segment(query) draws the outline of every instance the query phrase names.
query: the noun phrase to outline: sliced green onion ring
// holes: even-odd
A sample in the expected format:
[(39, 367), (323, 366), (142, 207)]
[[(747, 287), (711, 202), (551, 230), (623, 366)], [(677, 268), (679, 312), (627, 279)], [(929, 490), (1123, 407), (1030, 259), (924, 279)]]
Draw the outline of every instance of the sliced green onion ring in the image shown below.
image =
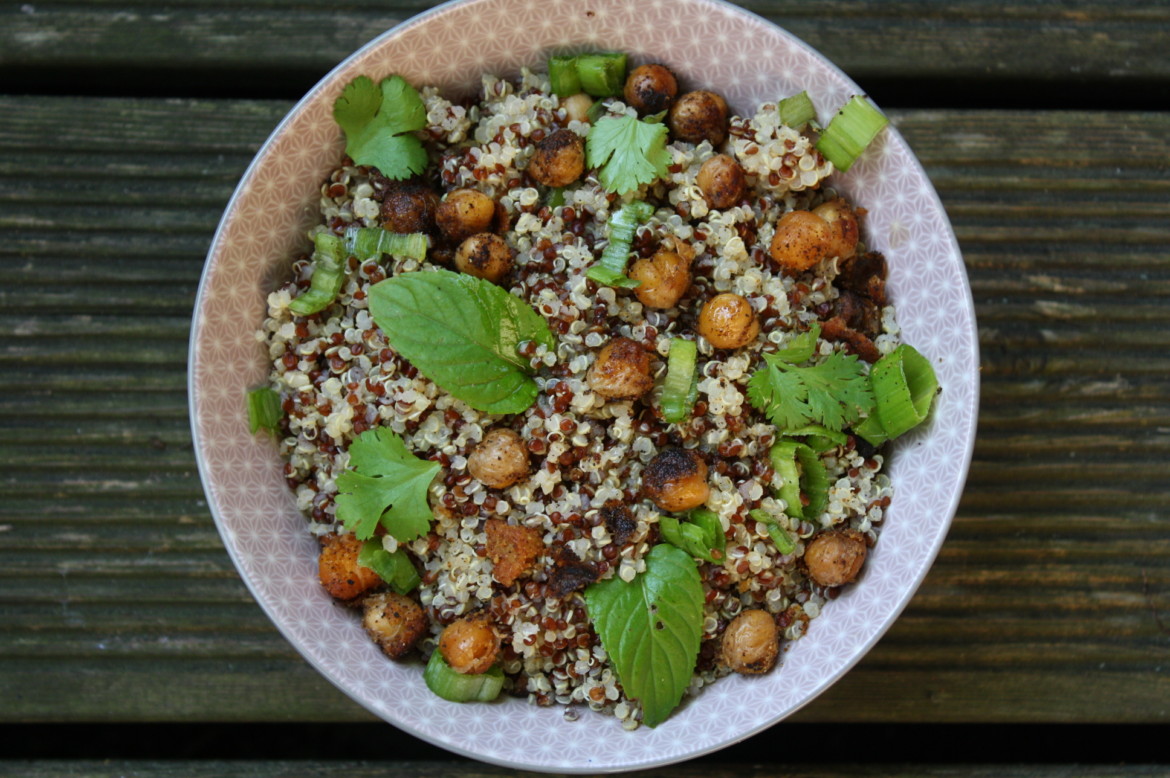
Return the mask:
[(816, 111), (806, 90), (800, 93), (784, 99), (779, 102), (777, 107), (781, 122), (786, 126), (799, 130), (811, 121), (816, 121)]
[(357, 561), (359, 565), (374, 571), (399, 594), (406, 594), (418, 587), (421, 581), (416, 569), (404, 549), (400, 547), (393, 553), (386, 551), (380, 538), (372, 538), (364, 542), (359, 552)]
[(865, 97), (855, 95), (836, 114), (822, 133), (816, 145), (817, 150), (840, 171), (847, 171), (881, 130), (888, 124), (888, 119), (877, 110)]
[(251, 389), (247, 393), (246, 400), (250, 434), (254, 434), (262, 428), (271, 432), (277, 432), (279, 421), (283, 414), (280, 395), (274, 390), (266, 386)]
[[(870, 380), (876, 402), (875, 412), (854, 430), (873, 445), (898, 437), (924, 421), (929, 414), (932, 402), (938, 391), (938, 381), (930, 362), (909, 344), (902, 344), (889, 354), (881, 358), (871, 369)], [(880, 435), (874, 427), (875, 418), (880, 429)]]
[(723, 559), (726, 543), (726, 539), (720, 518), (717, 514), (710, 510), (699, 508), (691, 511), (688, 516), (690, 521), (703, 532), (707, 554), (704, 558), (712, 562), (717, 562)]
[[(827, 504), (829, 480), (827, 471), (818, 454), (808, 445), (789, 439), (783, 439), (772, 446), (770, 456), (773, 468), (782, 478), (783, 484), (778, 491), (778, 495), (787, 504), (786, 513), (790, 516), (801, 519), (818, 519)], [(801, 499), (802, 491), (808, 500), (808, 505), (804, 506)]]
[(580, 85), (580, 90), (594, 97), (608, 97), (622, 94), (626, 78), (627, 55), (623, 53), (602, 53), (598, 54), (581, 54), (576, 57), (576, 70)]
[(660, 402), (663, 419), (669, 423), (682, 423), (690, 417), (693, 404), (697, 396), (696, 370), (697, 348), (696, 342), (676, 337), (671, 340), (668, 357), (668, 366)]
[(352, 226), (346, 229), (344, 238), (346, 251), (360, 261), (380, 258), (383, 254), (410, 258), (421, 260), (425, 258), (428, 245), (427, 236), (423, 233), (396, 233), (379, 227), (367, 228)]
[(754, 509), (749, 511), (749, 516), (755, 520), (765, 524), (768, 528), (768, 533), (777, 549), (782, 554), (792, 553), (796, 547), (795, 542), (786, 530), (778, 525), (777, 518), (762, 509)]
[(580, 93), (582, 90), (577, 68), (577, 58), (573, 56), (552, 56), (547, 63), (552, 91), (559, 97), (564, 98)]
[(486, 702), (496, 699), (502, 689), (504, 678), (503, 670), (497, 665), (482, 674), (460, 674), (450, 667), (443, 658), (440, 651), (436, 649), (429, 660), (424, 673), (424, 681), (428, 689), (438, 696), (452, 702)]
[(623, 206), (610, 217), (607, 227), (608, 242), (599, 260), (587, 269), (586, 277), (604, 285), (625, 288), (637, 288), (641, 282), (629, 278), (625, 275), (633, 238), (638, 226), (654, 214), (654, 206), (641, 201), (634, 201)]
[(339, 292), (345, 280), (345, 254), (342, 239), (330, 233), (322, 232), (313, 236), (315, 247), (313, 258), (316, 263), (310, 280), (310, 289), (292, 301), (289, 305), (291, 312), (305, 316), (319, 312), (331, 304)]
[(808, 445), (819, 454), (827, 450), (847, 443), (847, 436), (842, 432), (829, 429), (821, 425), (810, 424), (800, 428), (782, 431), (781, 434), (785, 437), (805, 437)]

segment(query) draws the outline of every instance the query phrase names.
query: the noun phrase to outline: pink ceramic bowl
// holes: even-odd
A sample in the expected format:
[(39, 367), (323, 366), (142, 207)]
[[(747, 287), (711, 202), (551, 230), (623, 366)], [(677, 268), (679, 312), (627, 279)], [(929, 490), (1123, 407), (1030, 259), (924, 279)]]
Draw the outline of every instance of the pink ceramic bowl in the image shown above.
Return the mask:
[(896, 442), (888, 469), (896, 494), (862, 580), (824, 610), (771, 675), (728, 677), (689, 700), (658, 728), (624, 732), (616, 719), (582, 710), (578, 721), (566, 721), (560, 707), (539, 708), (514, 699), (476, 705), (449, 704), (424, 688), (420, 664), (392, 663), (367, 639), (354, 615), (335, 606), (316, 580), (316, 546), (282, 478), (281, 462), (270, 439), (248, 435), (244, 395), (268, 373), (264, 351), (253, 336), (264, 318), (266, 293), (282, 278), (313, 217), (321, 182), (342, 155), (343, 138), (331, 115), (331, 105), (345, 83), (362, 73), (379, 78), (396, 71), (416, 85), (434, 84), (454, 95), (477, 89), (483, 71), (515, 76), (522, 65), (540, 68), (550, 49), (626, 50), (635, 62), (662, 61), (682, 76), (684, 87), (717, 89), (737, 112), (806, 89), (827, 122), (830, 112), (861, 90), (833, 65), (792, 35), (739, 8), (714, 0), (573, 0), (477, 0), (442, 5), (376, 38), (334, 69), (287, 115), (258, 153), (228, 205), (208, 256), (194, 313), (189, 376), (195, 446), (208, 501), (229, 553), (255, 598), (284, 635), (314, 667), (362, 706), (408, 733), (463, 755), (515, 768), (588, 773), (644, 768), (683, 760), (730, 745), (776, 723), (816, 697), (857, 662), (887, 629), (910, 599), (938, 552), (960, 498), (973, 446), (978, 394), (976, 331), (971, 293), (956, 241), (938, 197), (909, 147), (891, 126), (847, 174), (836, 174), (832, 184), (867, 209), (866, 239), (890, 260), (889, 286), (906, 339), (933, 362), (942, 387), (931, 422)]

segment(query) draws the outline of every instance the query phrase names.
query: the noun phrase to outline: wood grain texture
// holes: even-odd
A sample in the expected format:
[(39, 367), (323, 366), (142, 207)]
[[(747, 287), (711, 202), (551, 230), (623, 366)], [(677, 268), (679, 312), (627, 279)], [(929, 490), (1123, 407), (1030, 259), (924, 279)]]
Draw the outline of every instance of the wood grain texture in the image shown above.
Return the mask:
[[(355, 721), (371, 719), (300, 660), (251, 601), (220, 544), (197, 481), (186, 414), (185, 366), (189, 316), (210, 235), (242, 170), (289, 103), (0, 97), (0, 495), (0, 721)], [(980, 327), (983, 387), (979, 436), (967, 490), (951, 534), (925, 584), (898, 623), (854, 671), (794, 718), (811, 722), (1158, 722), (1170, 719), (1170, 530), (1170, 350), (1170, 114), (902, 111), (891, 116), (925, 164), (955, 224), (971, 279)]]
[[(792, 0), (749, 0), (740, 4), (803, 38), (864, 84), (865, 79), (910, 77), (1087, 81), (1164, 78), (1170, 74), (1170, 60), (1165, 55), (1165, 37), (1170, 26), (1170, 8), (1156, 1), (1121, 4), (1093, 0), (1022, 2), (911, 0), (877, 3), (841, 0), (811, 4)], [(25, 67), (52, 68), (64, 78), (79, 68), (114, 68), (129, 81), (162, 76), (174, 83), (191, 86), (210, 73), (236, 72), (238, 78), (261, 72), (269, 86), (301, 82), (327, 70), (374, 36), (432, 5), (422, 0), (396, 0), (390, 3), (338, 3), (253, 0), (228, 5), (200, 0), (161, 3), (92, 0), (82, 3), (51, 1), (0, 6), (0, 65), (14, 72)]]

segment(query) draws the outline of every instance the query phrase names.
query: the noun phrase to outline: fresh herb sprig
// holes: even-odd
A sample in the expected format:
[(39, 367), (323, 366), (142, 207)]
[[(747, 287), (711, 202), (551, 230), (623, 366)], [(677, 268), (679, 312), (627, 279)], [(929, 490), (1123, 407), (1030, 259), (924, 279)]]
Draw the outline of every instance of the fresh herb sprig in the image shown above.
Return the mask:
[(369, 77), (360, 76), (348, 84), (334, 103), (333, 116), (346, 134), (346, 153), (358, 164), (376, 167), (387, 178), (399, 180), (423, 173), (428, 163), (428, 155), (420, 139), (412, 133), (426, 126), (426, 108), (418, 92), (400, 76), (394, 75), (382, 80), (377, 86)]
[(636, 190), (640, 185), (649, 184), (667, 176), (670, 154), (666, 148), (668, 129), (661, 121), (640, 120), (633, 116), (604, 116), (594, 123), (586, 139), (587, 163), (590, 167), (599, 168), (599, 180), (607, 191), (623, 194)]
[(427, 499), (429, 486), (441, 469), (439, 463), (420, 459), (414, 456), (394, 432), (386, 428), (376, 428), (362, 433), (349, 447), (350, 467), (336, 479), (338, 494), (335, 500), (336, 517), (360, 539), (369, 540), (379, 524), (401, 544), (428, 532), (433, 515)]

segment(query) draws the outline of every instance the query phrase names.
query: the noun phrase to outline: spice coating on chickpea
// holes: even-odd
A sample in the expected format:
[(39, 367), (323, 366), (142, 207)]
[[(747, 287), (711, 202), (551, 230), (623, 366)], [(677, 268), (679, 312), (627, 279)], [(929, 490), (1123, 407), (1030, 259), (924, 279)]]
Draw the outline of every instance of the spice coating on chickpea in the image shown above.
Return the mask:
[(380, 592), (366, 598), (363, 602), (363, 626), (367, 633), (386, 655), (394, 659), (400, 659), (410, 652), (427, 631), (426, 617), (421, 607), (409, 597), (393, 592)]
[(489, 431), (468, 456), (467, 465), (470, 474), (486, 486), (497, 489), (507, 488), (526, 477), (530, 472), (528, 451), (519, 434), (508, 428), (498, 428)]
[(424, 182), (416, 178), (405, 181), (393, 181), (384, 194), (380, 210), (383, 228), (398, 233), (434, 232), (435, 218), (439, 203), (439, 196)]
[(443, 658), (452, 669), (461, 674), (480, 674), (488, 671), (496, 663), (500, 650), (500, 639), (485, 616), (461, 618), (453, 622), (444, 629), (439, 638), (438, 648)]
[(587, 381), (594, 392), (609, 399), (637, 399), (652, 389), (654, 382), (651, 373), (651, 359), (649, 353), (638, 343), (628, 338), (620, 337), (611, 340), (601, 349), (594, 364), (587, 373)]
[(642, 115), (656, 114), (669, 108), (678, 92), (677, 80), (670, 70), (659, 64), (645, 64), (634, 69), (627, 78), (623, 92), (624, 101)]
[(712, 92), (701, 90), (697, 90), (680, 96), (669, 111), (668, 124), (672, 134), (676, 139), (696, 143), (706, 140), (717, 147), (726, 139), (728, 124), (728, 106), (722, 97)]
[(513, 251), (500, 236), (487, 232), (474, 235), (466, 239), (459, 247), (455, 255), (455, 264), (459, 271), (497, 284), (511, 269), (513, 264)]
[(722, 293), (707, 301), (701, 310), (698, 321), (698, 332), (710, 342), (713, 347), (721, 349), (733, 349), (740, 348), (754, 341), (760, 332), (759, 322), (750, 304), (744, 297), (731, 293)]
[(585, 170), (585, 141), (579, 134), (567, 129), (559, 129), (539, 142), (527, 169), (530, 176), (539, 183), (553, 188), (564, 187), (579, 179)]
[(864, 535), (850, 528), (823, 531), (815, 536), (809, 543), (805, 551), (804, 560), (809, 577), (821, 586), (836, 587), (855, 581), (867, 556), (867, 546)]
[(358, 564), (358, 558), (363, 542), (353, 534), (344, 535), (325, 535), (322, 539), (322, 546), (318, 562), (319, 580), (328, 593), (336, 599), (348, 601), (353, 599), (382, 582), (381, 578), (373, 571)]
[(525, 526), (511, 525), (501, 519), (490, 519), (485, 523), (486, 545), (486, 554), (493, 564), (492, 576), (500, 583), (507, 587), (531, 571), (538, 557), (544, 553), (544, 543), (538, 530)]
[(628, 272), (628, 278), (642, 283), (633, 290), (638, 300), (645, 306), (650, 308), (663, 309), (674, 307), (690, 287), (692, 278), (688, 261), (678, 253), (661, 249), (651, 257), (640, 259), (633, 263)]
[(791, 211), (783, 215), (777, 223), (775, 232), (769, 248), (769, 253), (774, 262), (782, 269), (794, 273), (804, 272), (826, 258), (835, 257), (846, 259), (855, 256), (859, 233), (856, 216), (842, 200), (838, 199), (822, 204), (812, 211)]
[(696, 183), (710, 207), (716, 209), (725, 209), (736, 205), (743, 197), (746, 185), (746, 180), (744, 171), (737, 161), (724, 153), (712, 157), (704, 162), (696, 176)]
[(704, 505), (710, 494), (707, 465), (698, 453), (689, 449), (669, 448), (656, 455), (645, 468), (642, 477), (642, 493), (664, 511), (677, 512), (689, 510)]
[(768, 612), (758, 609), (750, 609), (742, 612), (730, 622), (721, 639), (719, 661), (735, 672), (743, 674), (761, 674), (769, 672), (775, 665), (779, 649), (778, 630), (775, 620)]
[(814, 208), (811, 212), (821, 218), (829, 225), (832, 238), (829, 247), (829, 256), (835, 256), (844, 259), (850, 259), (855, 255), (857, 244), (859, 240), (859, 227), (856, 215), (844, 200), (840, 198), (835, 198)]
[(473, 235), (489, 231), (496, 215), (495, 202), (484, 193), (471, 189), (459, 189), (449, 193), (437, 207), (435, 218), (438, 228), (446, 237), (455, 242), (460, 242)]

